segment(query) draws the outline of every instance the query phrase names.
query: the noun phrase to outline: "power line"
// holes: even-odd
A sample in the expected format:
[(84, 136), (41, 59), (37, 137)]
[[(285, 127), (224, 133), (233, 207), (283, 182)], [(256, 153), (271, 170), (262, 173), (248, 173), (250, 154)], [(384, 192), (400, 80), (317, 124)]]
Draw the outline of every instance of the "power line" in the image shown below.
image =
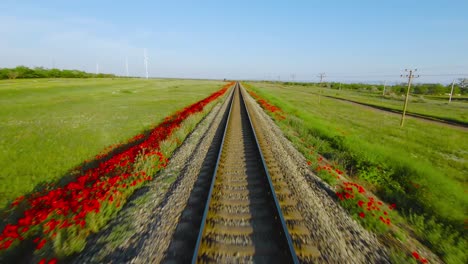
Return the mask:
[[(388, 75), (328, 75), (325, 77), (336, 77), (349, 78), (370, 77), (395, 77), (399, 76), (395, 74), (390, 74)], [(319, 75), (318, 77), (320, 77)]]
[(443, 76), (441, 77), (448, 76), (468, 76), (468, 73), (459, 73), (455, 74), (425, 74), (420, 76)]

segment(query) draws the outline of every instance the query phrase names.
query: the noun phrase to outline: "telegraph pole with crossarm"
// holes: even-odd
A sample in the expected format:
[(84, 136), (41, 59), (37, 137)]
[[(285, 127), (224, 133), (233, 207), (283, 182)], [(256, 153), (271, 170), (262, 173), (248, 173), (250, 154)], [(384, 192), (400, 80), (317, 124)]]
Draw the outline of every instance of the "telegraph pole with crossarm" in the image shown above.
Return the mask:
[(414, 75), (413, 73), (417, 71), (417, 69), (411, 70), (405, 69), (405, 72), (409, 72), (409, 74), (402, 74), (401, 77), (406, 78), (408, 78), (408, 86), (405, 101), (401, 120), (400, 127), (403, 127), (406, 113), (409, 97), (409, 96), (411, 85), (412, 80), (419, 77), (419, 75)]

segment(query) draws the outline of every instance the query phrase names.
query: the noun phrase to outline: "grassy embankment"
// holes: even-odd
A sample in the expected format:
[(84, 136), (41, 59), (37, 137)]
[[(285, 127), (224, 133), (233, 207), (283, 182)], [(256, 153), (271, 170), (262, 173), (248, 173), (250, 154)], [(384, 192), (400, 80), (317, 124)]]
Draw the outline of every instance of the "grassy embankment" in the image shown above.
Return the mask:
[(42, 182), (54, 181), (66, 175), (70, 169), (79, 165), (85, 160), (89, 160), (106, 147), (120, 142), (124, 142), (136, 134), (161, 122), (163, 118), (178, 110), (207, 96), (221, 87), (224, 83), (217, 81), (172, 80), (112, 79), (30, 79), (28, 80), (8, 80), (0, 81), (0, 209), (17, 197), (33, 190), (36, 185)]
[[(312, 167), (317, 166), (316, 154), (322, 155), (357, 181), (376, 194), (388, 204), (396, 203), (399, 214), (403, 216), (398, 226), (411, 226), (418, 239), (448, 263), (463, 263), (467, 262), (465, 230), (466, 211), (468, 200), (465, 192), (468, 168), (468, 150), (467, 130), (409, 118), (404, 128), (399, 127), (400, 116), (329, 98), (310, 93), (310, 87), (294, 86), (285, 86), (278, 84), (252, 83), (251, 89), (274, 105), (278, 106), (287, 114), (287, 118), (275, 120), (287, 136), (304, 155), (312, 162)], [(336, 184), (336, 179), (325, 173), (318, 174), (331, 184)], [(404, 234), (397, 237), (404, 240)]]

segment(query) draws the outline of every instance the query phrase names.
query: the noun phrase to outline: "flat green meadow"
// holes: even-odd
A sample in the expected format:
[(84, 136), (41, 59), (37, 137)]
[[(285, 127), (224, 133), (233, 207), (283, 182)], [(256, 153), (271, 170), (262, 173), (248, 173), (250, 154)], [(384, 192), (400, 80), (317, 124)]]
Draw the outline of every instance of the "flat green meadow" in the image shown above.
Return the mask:
[(224, 83), (220, 81), (159, 79), (116, 79), (40, 79), (6, 80), (0, 81), (0, 207), (4, 207), (8, 202), (33, 190), (39, 183), (55, 181), (67, 174), (70, 170), (87, 160), (91, 160), (108, 146), (125, 142), (133, 136), (158, 124), (167, 116), (184, 107), (201, 100), (220, 88)]
[[(468, 105), (467, 101), (457, 100), (460, 96), (455, 96), (451, 103), (448, 103), (448, 98), (431, 96), (415, 95), (410, 95), (410, 99), (407, 112), (445, 120), (452, 121), (468, 125)], [(296, 92), (305, 93), (322, 93), (323, 95), (350, 100), (356, 102), (398, 111), (401, 111), (405, 97), (404, 95), (399, 95), (387, 92), (383, 96), (382, 91), (356, 90), (342, 89), (344, 90), (330, 89), (314, 86), (307, 86), (303, 87), (299, 86), (294, 86), (293, 90)], [(282, 89), (291, 89), (292, 86), (284, 85)]]
[[(468, 103), (463, 101), (458, 101), (454, 100), (450, 103), (446, 100), (437, 100), (433, 99), (429, 96), (411, 95), (407, 111), (413, 113), (446, 120), (460, 122), (468, 124)], [(392, 94), (383, 96), (380, 92), (364, 93), (344, 90), (329, 94), (343, 98), (350, 99), (354, 101), (365, 103), (372, 105), (381, 106), (391, 109), (401, 111), (404, 99), (404, 96), (400, 96)]]

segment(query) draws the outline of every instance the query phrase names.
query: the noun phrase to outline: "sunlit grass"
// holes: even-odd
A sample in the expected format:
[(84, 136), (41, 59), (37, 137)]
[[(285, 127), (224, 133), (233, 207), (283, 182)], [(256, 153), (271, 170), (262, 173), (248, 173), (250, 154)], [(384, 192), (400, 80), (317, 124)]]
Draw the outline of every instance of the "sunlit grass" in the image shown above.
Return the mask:
[[(465, 192), (468, 168), (468, 151), (467, 130), (465, 129), (408, 118), (404, 129), (399, 126), (400, 116), (321, 96), (303, 91), (304, 88), (291, 86), (286, 89), (280, 85), (255, 83), (252, 89), (271, 103), (281, 108), (288, 118), (276, 121), (286, 135), (307, 158), (311, 150), (307, 146), (313, 146), (315, 151), (346, 170), (349, 174), (375, 192), (380, 198), (389, 203), (396, 203), (401, 214), (414, 229), (420, 240), (449, 263), (462, 263), (468, 259), (465, 251), (466, 241), (463, 237), (468, 199)], [(323, 179), (333, 184), (333, 177), (326, 177)], [(423, 219), (423, 225), (415, 223), (414, 219)]]
[(106, 79), (39, 79), (35, 80), (10, 80), (0, 81), (0, 208), (9, 201), (32, 190), (39, 182), (56, 180), (64, 175), (71, 169), (85, 160), (91, 159), (106, 147), (127, 140), (136, 134), (157, 124), (165, 117), (186, 106), (204, 98), (218, 89), (223, 83), (219, 81), (179, 80)]

